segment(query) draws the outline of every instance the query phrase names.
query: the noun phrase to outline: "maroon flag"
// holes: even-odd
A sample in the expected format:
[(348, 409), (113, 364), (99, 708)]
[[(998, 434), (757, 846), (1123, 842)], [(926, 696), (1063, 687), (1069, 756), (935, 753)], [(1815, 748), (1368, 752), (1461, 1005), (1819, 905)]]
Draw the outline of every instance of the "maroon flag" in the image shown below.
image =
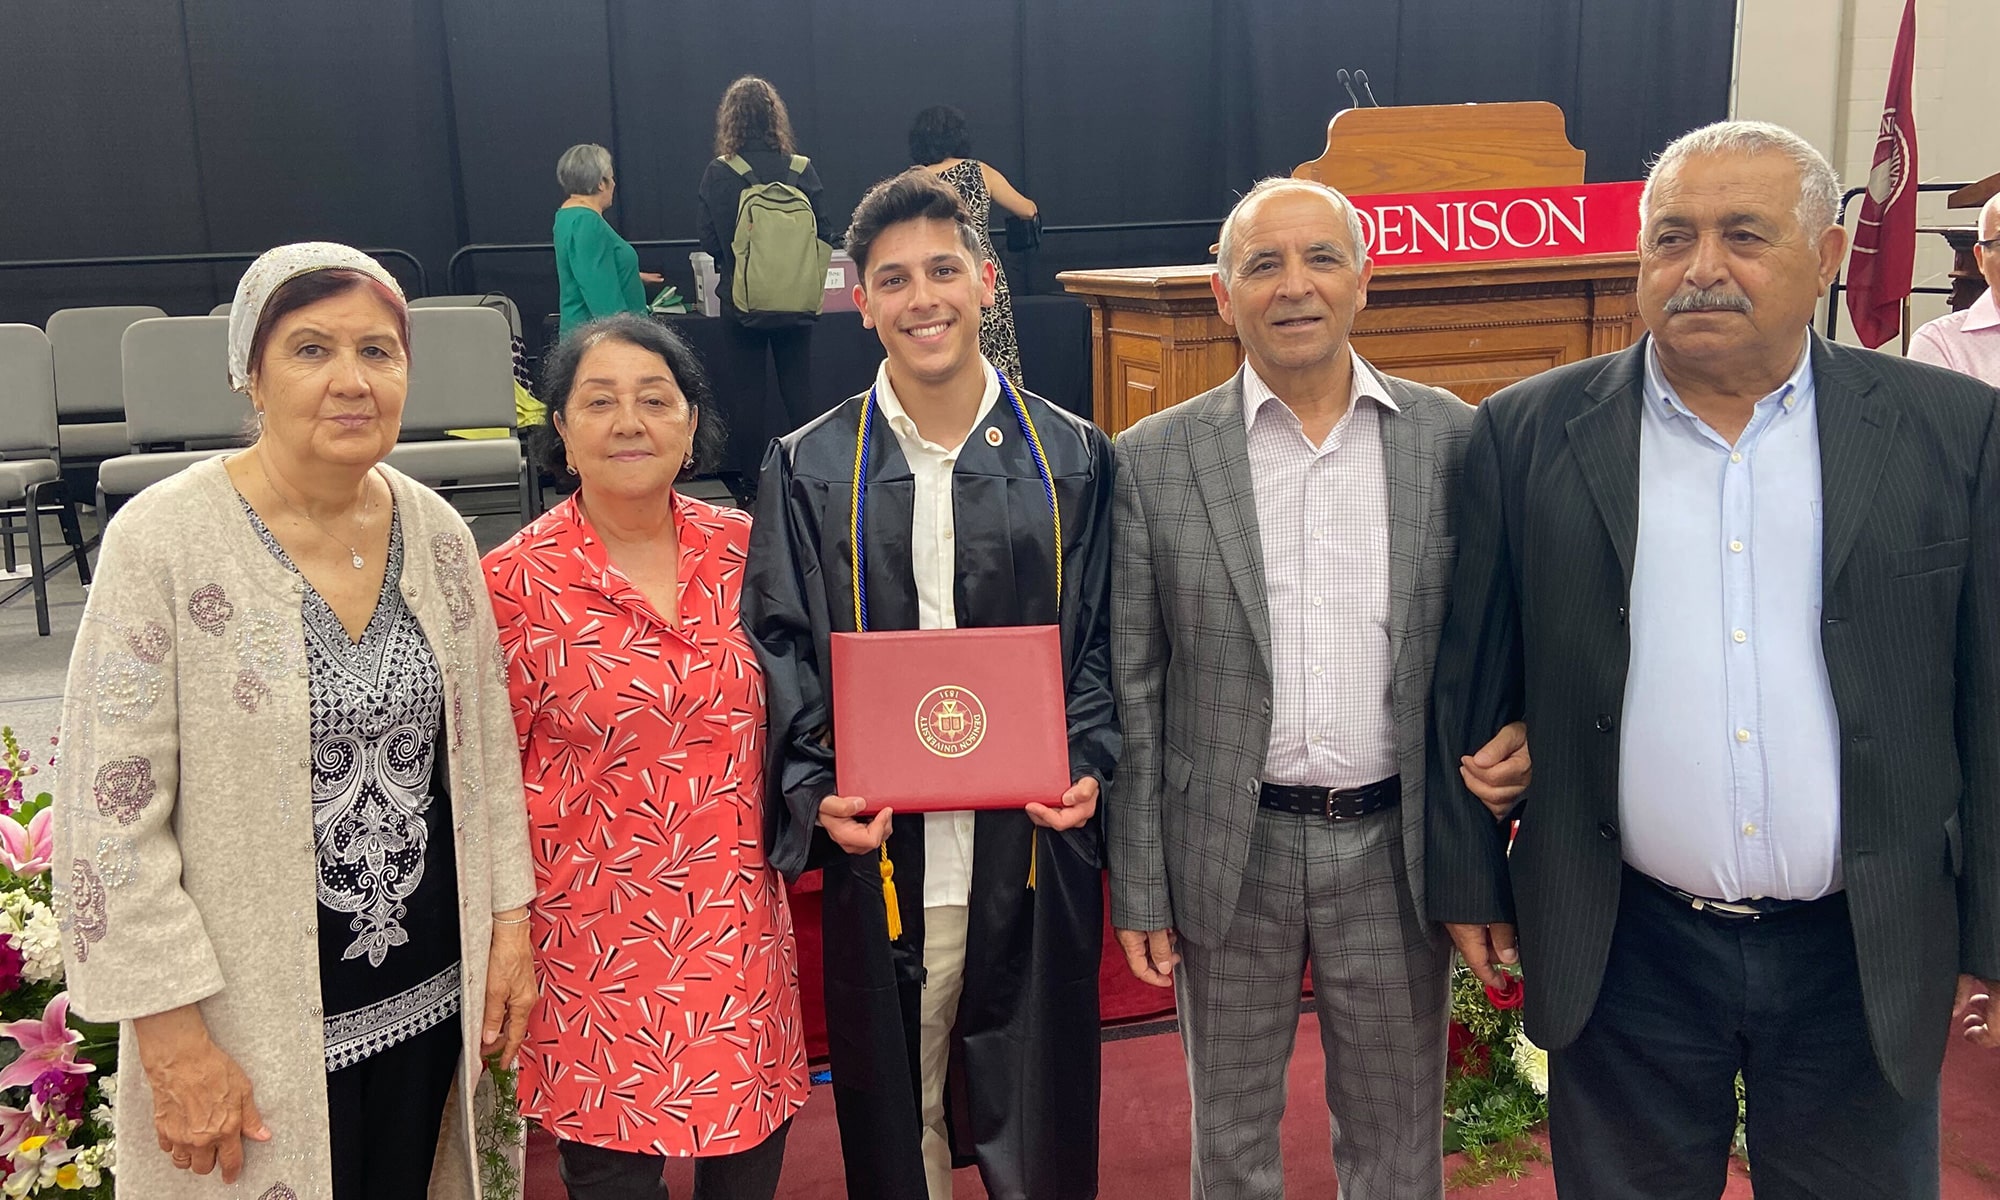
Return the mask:
[(1848, 274), (1848, 306), (1859, 340), (1868, 347), (1878, 347), (1900, 331), (1902, 302), (1910, 294), (1914, 265), (1917, 200), (1917, 157), (1916, 128), (1910, 100), (1915, 46), (1915, 0), (1906, 0), (1892, 63), (1884, 109), (1865, 196), (1858, 222)]

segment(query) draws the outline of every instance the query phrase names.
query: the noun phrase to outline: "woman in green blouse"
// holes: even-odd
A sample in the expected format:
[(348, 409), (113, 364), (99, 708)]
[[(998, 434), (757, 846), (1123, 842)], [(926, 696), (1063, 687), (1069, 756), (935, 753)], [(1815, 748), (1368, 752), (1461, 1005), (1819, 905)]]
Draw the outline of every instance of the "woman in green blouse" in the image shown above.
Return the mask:
[(647, 310), (643, 284), (663, 283), (663, 275), (638, 271), (638, 252), (609, 225), (603, 215), (612, 202), (615, 186), (610, 152), (598, 144), (574, 145), (560, 157), (557, 168), (558, 183), (570, 194), (556, 214), (553, 233), (560, 293), (560, 333), (593, 319), (623, 312), (642, 313)]

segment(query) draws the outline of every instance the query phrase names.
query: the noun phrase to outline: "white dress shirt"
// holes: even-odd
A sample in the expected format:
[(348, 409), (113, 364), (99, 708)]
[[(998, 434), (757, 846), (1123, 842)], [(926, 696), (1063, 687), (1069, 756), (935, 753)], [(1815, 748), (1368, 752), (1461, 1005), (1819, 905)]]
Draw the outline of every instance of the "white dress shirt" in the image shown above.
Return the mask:
[(1841, 889), (1839, 727), (1822, 652), (1822, 494), (1816, 396), (1808, 351), (1786, 383), (1761, 400), (1733, 447), (1691, 412), (1669, 386), (1649, 345), (1640, 427), (1639, 522), (1630, 597), (1630, 655), (1620, 743), (1619, 805), (1623, 858), (1635, 869), (1698, 896), (1727, 901), (1755, 898), (1811, 900)]
[(1269, 782), (1341, 788), (1374, 783), (1398, 773), (1391, 693), (1389, 530), (1387, 484), (1379, 410), (1400, 411), (1370, 367), (1353, 350), (1350, 408), (1319, 446), (1310, 443), (1297, 416), (1246, 363), (1242, 369), (1244, 415), (1263, 559), (1271, 640), (1273, 714), (1263, 779)]
[[(920, 629), (955, 629), (955, 528), (953, 474), (962, 444), (946, 447), (924, 439), (894, 393), (885, 361), (879, 369), (874, 396), (884, 419), (896, 438), (913, 474), (912, 569), (918, 600)], [(925, 871), (923, 901), (926, 907), (967, 905), (971, 886), (975, 813), (958, 812), (924, 814)], [(979, 428), (1000, 396), (999, 380), (991, 364), (985, 364), (985, 390), (971, 428)]]

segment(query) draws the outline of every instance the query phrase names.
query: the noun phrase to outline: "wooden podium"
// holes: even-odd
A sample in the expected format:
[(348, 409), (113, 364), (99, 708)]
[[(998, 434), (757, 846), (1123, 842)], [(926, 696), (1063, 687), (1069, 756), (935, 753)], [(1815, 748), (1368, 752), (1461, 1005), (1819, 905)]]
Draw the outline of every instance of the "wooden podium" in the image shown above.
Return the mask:
[[(1367, 308), (1356, 319), (1352, 342), (1363, 357), (1387, 373), (1435, 384), (1474, 404), (1504, 386), (1558, 365), (1629, 346), (1636, 331), (1636, 251), (1578, 257), (1411, 266), (1376, 261)], [(1551, 103), (1351, 108), (1332, 119), (1324, 155), (1292, 172), (1357, 195), (1481, 188), (1567, 186), (1583, 182), (1583, 153), (1567, 143), (1561, 111)], [(1111, 433), (1227, 380), (1242, 360), (1233, 331), (1219, 316), (1210, 289), (1213, 264), (1062, 272), (1058, 281), (1092, 305), (1095, 420)]]
[[(1948, 303), (1951, 311), (1961, 311), (1975, 302), (1987, 287), (1974, 255), (1974, 245), (1978, 236), (1977, 217), (1972, 226), (1934, 230), (1945, 236), (1955, 252), (1954, 266), (1949, 273), (1953, 285)], [(1947, 196), (1946, 207), (1953, 209), (1980, 209), (1993, 196), (2000, 193), (2000, 172), (1955, 190)]]

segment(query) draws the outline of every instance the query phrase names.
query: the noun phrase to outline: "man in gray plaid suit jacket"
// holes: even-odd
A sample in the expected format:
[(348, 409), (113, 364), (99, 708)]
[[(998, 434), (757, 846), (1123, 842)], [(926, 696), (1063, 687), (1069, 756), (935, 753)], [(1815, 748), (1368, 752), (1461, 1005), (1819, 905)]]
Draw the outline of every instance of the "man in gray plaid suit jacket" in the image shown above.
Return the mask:
[[(1318, 184), (1283, 178), (1254, 187), (1223, 225), (1215, 288), (1220, 312), (1241, 338), (1247, 366), (1225, 385), (1138, 423), (1117, 440), (1111, 652), (1126, 749), (1106, 810), (1114, 925), (1137, 977), (1175, 990), (1193, 1094), (1193, 1196), (1235, 1199), (1283, 1195), (1278, 1134), (1304, 969), (1310, 964), (1334, 1123), (1334, 1158), (1344, 1194), (1375, 1199), (1442, 1197), (1441, 1122), (1450, 947), (1422, 916), (1427, 699), (1454, 556), (1454, 493), (1472, 410), (1445, 391), (1375, 373), (1348, 344), (1370, 272), (1358, 218), (1343, 196)], [(1475, 793), (1510, 799), (1526, 780), (1526, 751), (1516, 726), (1463, 765)]]

